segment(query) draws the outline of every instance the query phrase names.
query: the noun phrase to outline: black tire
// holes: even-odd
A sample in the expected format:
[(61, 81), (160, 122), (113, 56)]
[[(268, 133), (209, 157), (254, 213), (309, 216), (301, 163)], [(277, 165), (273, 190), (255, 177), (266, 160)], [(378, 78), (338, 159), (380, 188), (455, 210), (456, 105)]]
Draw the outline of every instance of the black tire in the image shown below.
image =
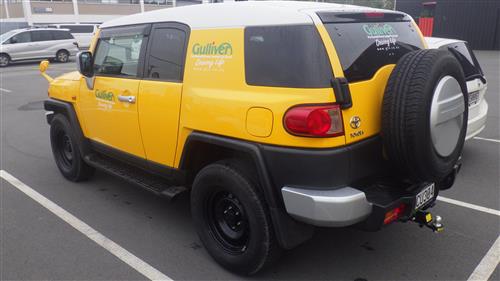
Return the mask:
[(64, 50), (59, 50), (56, 54), (56, 58), (55, 58), (58, 62), (65, 63), (69, 61), (69, 57), (70, 55), (68, 51)]
[(50, 137), (52, 150), (55, 161), (60, 171), (66, 179), (76, 182), (87, 180), (94, 174), (95, 169), (84, 162), (80, 152), (75, 134), (67, 118), (61, 114), (57, 114), (52, 120), (50, 128)]
[(0, 67), (7, 67), (10, 63), (10, 57), (6, 54), (0, 54)]
[[(268, 210), (264, 199), (257, 185), (242, 172), (247, 169), (240, 169), (236, 162), (224, 161), (209, 165), (202, 169), (196, 176), (191, 194), (191, 209), (194, 222), (200, 239), (211, 256), (220, 264), (228, 270), (241, 274), (249, 275), (254, 274), (277, 259), (281, 250), (277, 243)], [(232, 232), (230, 226), (235, 226)]]
[[(462, 153), (467, 128), (468, 112), (468, 95), (463, 71), (459, 61), (447, 50), (418, 50), (404, 55), (398, 62), (390, 76), (383, 99), (382, 126), (382, 134), (385, 150), (388, 157), (403, 176), (408, 177), (415, 182), (439, 182), (452, 172)], [(449, 153), (443, 156), (437, 151), (431, 135), (431, 108), (437, 85), (443, 79), (450, 76), (457, 81), (463, 97), (464, 107), (463, 115), (456, 115), (457, 123), (462, 122), (461, 128), (456, 130), (456, 142), (450, 142)], [(452, 143), (456, 143), (454, 149)]]

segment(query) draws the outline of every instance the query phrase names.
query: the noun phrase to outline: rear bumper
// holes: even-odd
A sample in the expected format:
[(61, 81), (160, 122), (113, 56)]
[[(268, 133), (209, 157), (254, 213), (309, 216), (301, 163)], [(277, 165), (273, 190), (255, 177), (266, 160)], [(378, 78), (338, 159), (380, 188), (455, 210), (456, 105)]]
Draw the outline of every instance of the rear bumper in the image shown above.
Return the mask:
[(466, 140), (468, 140), (474, 137), (480, 133), (484, 129), (486, 125), (487, 114), (488, 110), (488, 105), (485, 99), (482, 99), (480, 103), (476, 107), (470, 108), (469, 113), (468, 125), (467, 129)]
[[(410, 219), (416, 212), (416, 195), (429, 184), (427, 182), (422, 184), (405, 186), (392, 184), (374, 184), (367, 186), (355, 187), (345, 187), (333, 190), (313, 190), (300, 188), (286, 187), (282, 188), (282, 193), (286, 211), (293, 217), (298, 220), (312, 225), (324, 227), (338, 227), (354, 225), (356, 224), (366, 230), (379, 230), (384, 224), (384, 220), (386, 213), (402, 204), (405, 204), (405, 211), (400, 219), (405, 220)], [(427, 209), (433, 205), (439, 192), (437, 184), (434, 191), (434, 197), (419, 209)]]

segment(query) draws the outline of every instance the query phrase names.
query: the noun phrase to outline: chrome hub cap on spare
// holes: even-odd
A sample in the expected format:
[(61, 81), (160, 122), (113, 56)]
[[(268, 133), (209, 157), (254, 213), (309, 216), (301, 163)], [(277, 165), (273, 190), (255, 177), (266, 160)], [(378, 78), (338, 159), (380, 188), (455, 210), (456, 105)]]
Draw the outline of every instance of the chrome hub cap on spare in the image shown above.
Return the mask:
[(445, 76), (440, 80), (435, 89), (431, 106), (430, 125), (431, 138), (435, 149), (438, 154), (443, 157), (446, 157), (452, 154), (458, 144), (464, 122), (463, 118), (465, 109), (465, 104), (463, 94), (460, 86), (457, 80), (451, 76)]

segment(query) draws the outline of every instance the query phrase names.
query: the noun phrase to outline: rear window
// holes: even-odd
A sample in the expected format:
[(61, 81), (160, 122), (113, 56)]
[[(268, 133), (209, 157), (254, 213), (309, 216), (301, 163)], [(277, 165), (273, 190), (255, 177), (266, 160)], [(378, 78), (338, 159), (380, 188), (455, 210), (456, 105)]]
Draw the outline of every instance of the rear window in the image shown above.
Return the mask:
[(474, 54), (470, 49), (467, 43), (463, 42), (456, 42), (440, 47), (440, 49), (447, 49), (454, 53), (459, 61), (460, 61), (463, 68), (465, 77), (468, 79), (473, 79), (479, 77), (477, 76), (482, 76), (483, 72)]
[(315, 27), (311, 25), (297, 25), (293, 26), (271, 26), (249, 27), (245, 28), (245, 71), (247, 84), (258, 86), (292, 87), (297, 88), (323, 88), (330, 87), (330, 82), (333, 76), (330, 63), (328, 58), (322, 41)]
[[(368, 80), (382, 67), (389, 64), (394, 64), (405, 54), (411, 51), (423, 48), (423, 44), (419, 34), (410, 21), (405, 15), (395, 14), (367, 13), (346, 14), (348, 13), (329, 17), (325, 26), (333, 42), (346, 77), (349, 82)], [(322, 17), (323, 20), (328, 17)]]
[(60, 28), (63, 29), (70, 29), (68, 30), (72, 33), (93, 33), (94, 31), (94, 26), (92, 25), (61, 25)]
[(54, 38), (54, 40), (59, 40), (74, 39), (74, 37), (67, 31), (52, 31), (52, 34)]

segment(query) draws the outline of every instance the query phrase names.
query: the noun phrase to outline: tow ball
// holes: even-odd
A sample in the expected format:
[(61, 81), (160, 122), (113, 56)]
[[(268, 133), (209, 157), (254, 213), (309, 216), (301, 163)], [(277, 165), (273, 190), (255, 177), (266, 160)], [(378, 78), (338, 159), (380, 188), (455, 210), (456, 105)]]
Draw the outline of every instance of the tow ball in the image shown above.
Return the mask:
[(434, 232), (436, 233), (440, 232), (444, 230), (444, 226), (442, 222), (442, 218), (436, 214), (435, 218), (430, 212), (422, 211), (417, 211), (417, 212), (414, 217), (411, 218), (411, 221), (418, 223), (420, 227), (426, 226), (426, 227), (430, 229)]

